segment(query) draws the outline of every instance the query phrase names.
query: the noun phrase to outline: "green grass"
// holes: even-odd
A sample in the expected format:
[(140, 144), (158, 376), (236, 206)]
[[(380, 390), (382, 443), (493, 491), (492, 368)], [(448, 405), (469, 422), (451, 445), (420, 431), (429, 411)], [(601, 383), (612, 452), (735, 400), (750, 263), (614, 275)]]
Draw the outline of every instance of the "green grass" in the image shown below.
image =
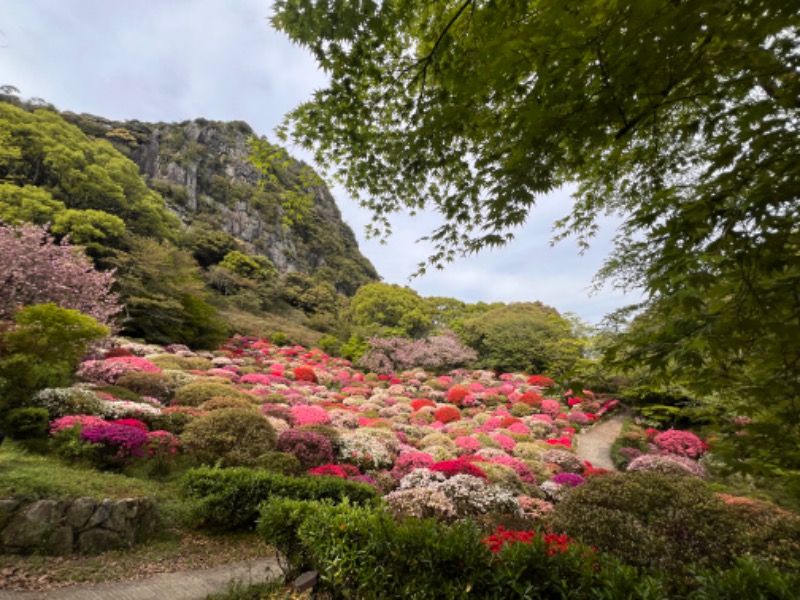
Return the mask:
[(141, 496), (150, 496), (162, 501), (170, 501), (176, 494), (174, 485), (170, 482), (156, 482), (131, 477), (121, 474), (100, 472), (92, 469), (66, 465), (56, 457), (29, 453), (18, 444), (6, 440), (0, 447), (0, 497), (12, 497), (25, 500), (50, 499), (64, 499), (87, 496), (97, 498), (121, 498)]

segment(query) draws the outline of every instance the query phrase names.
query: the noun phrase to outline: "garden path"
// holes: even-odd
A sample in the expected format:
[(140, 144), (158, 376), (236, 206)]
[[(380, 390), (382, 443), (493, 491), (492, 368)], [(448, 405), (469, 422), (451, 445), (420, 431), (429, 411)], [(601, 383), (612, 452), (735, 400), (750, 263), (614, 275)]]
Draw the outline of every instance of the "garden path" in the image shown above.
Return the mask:
[(576, 436), (576, 453), (582, 460), (590, 462), (593, 467), (616, 471), (610, 453), (611, 446), (620, 433), (624, 421), (629, 417), (629, 413), (620, 413), (607, 420)]
[(245, 584), (263, 582), (278, 576), (280, 572), (277, 562), (274, 558), (232, 563), (212, 568), (159, 574), (145, 579), (101, 583), (88, 585), (80, 585), (39, 592), (12, 592), (0, 590), (0, 600), (154, 600), (158, 599), (179, 600), (202, 600), (210, 594), (225, 592), (232, 581), (237, 580)]

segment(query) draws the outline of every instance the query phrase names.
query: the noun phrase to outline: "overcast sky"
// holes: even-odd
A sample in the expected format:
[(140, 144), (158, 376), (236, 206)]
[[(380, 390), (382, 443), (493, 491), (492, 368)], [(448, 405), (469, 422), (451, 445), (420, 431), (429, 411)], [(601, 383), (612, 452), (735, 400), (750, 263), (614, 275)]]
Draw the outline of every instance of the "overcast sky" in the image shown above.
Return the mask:
[[(92, 113), (112, 119), (175, 122), (201, 117), (216, 120), (244, 120), (259, 134), (270, 137), (285, 113), (326, 83), (311, 57), (268, 26), (271, 0), (0, 0), (0, 84), (17, 86), (24, 98), (39, 97), (63, 110)], [(344, 217), (358, 237), (361, 250), (373, 263), (386, 282), (410, 286), (424, 296), (450, 296), (466, 301), (509, 302), (541, 300), (563, 312), (573, 312), (589, 323), (597, 323), (609, 311), (634, 300), (608, 289), (590, 296), (592, 279), (607, 254), (616, 226), (607, 221), (589, 252), (581, 257), (574, 239), (550, 246), (552, 222), (570, 211), (569, 193), (563, 192), (541, 200), (525, 226), (516, 231), (516, 240), (505, 248), (458, 261), (445, 269), (408, 282), (417, 265), (429, 255), (429, 248), (414, 241), (436, 226), (432, 216), (395, 219), (394, 233), (385, 246), (364, 238), (364, 227), (372, 218), (336, 187), (333, 191)], [(307, 155), (290, 148), (295, 155), (310, 162)]]

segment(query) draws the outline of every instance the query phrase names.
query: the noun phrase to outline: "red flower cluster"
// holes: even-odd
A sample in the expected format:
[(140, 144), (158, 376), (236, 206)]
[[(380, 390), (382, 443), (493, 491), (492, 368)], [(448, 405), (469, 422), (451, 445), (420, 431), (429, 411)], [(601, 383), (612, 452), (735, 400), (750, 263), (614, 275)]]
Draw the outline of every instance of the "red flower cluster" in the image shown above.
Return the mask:
[(308, 470), (308, 473), (312, 475), (323, 476), (332, 476), (347, 479), (348, 477), (360, 475), (360, 472), (356, 466), (348, 464), (339, 465), (333, 464), (326, 464)]
[(463, 460), (450, 460), (448, 461), (442, 461), (434, 464), (430, 467), (430, 471), (441, 472), (448, 478), (461, 474), (465, 474), (484, 479), (489, 479), (483, 470), (471, 463)]
[(530, 406), (540, 406), (542, 402), (543, 398), (538, 394), (532, 391), (528, 391), (523, 393), (519, 401)]
[(434, 407), (436, 406), (434, 402), (428, 399), (423, 398), (421, 399), (416, 399), (411, 402), (411, 406), (415, 412), (419, 410), (424, 407)]
[(530, 385), (545, 388), (555, 387), (555, 382), (550, 378), (545, 376), (539, 375), (534, 375), (528, 378), (527, 383)]
[(532, 530), (525, 531), (515, 530), (506, 530), (502, 525), (498, 527), (493, 534), (481, 540), (493, 554), (501, 551), (504, 546), (518, 543), (531, 544), (538, 537), (544, 540), (548, 555), (553, 555), (557, 553), (566, 553), (575, 540), (569, 537), (565, 534), (560, 535), (552, 533), (542, 534), (538, 534)]
[(463, 401), (466, 396), (470, 395), (470, 392), (467, 386), (461, 385), (455, 385), (448, 391), (447, 396), (447, 400), (453, 404), (460, 405)]
[(457, 421), (461, 419), (461, 415), (460, 411), (456, 408), (452, 406), (445, 406), (438, 409), (434, 414), (435, 419), (443, 423), (448, 423), (453, 421)]
[(300, 366), (293, 369), (296, 381), (305, 381), (315, 383), (317, 383), (317, 377), (315, 372), (312, 367), (306, 366)]

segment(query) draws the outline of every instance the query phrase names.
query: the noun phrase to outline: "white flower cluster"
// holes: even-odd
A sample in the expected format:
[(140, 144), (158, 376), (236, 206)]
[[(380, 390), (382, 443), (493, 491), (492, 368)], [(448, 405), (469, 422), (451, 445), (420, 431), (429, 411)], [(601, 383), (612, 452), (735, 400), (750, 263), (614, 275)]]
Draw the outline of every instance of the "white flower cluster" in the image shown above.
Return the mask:
[(140, 402), (124, 401), (111, 401), (101, 399), (98, 416), (108, 419), (131, 418), (137, 418), (146, 415), (160, 415), (162, 410), (147, 403)]
[(364, 469), (381, 469), (390, 468), (395, 460), (395, 456), (381, 439), (362, 430), (357, 430), (351, 433), (342, 434), (339, 441), (338, 454), (341, 460), (355, 464)]
[(445, 521), (453, 520), (456, 516), (456, 508), (444, 493), (439, 490), (428, 488), (413, 488), (392, 492), (384, 497), (390, 511), (397, 518), (434, 518)]
[(87, 389), (72, 387), (74, 388), (46, 388), (36, 393), (30, 401), (30, 405), (46, 409), (52, 418), (75, 414), (86, 414), (99, 415), (102, 408), (102, 401), (95, 393)]
[[(496, 513), (520, 513), (520, 507), (513, 493), (496, 485), (490, 484), (479, 478), (465, 474), (458, 474), (448, 479), (441, 473), (422, 468), (412, 471), (400, 480), (400, 491), (410, 491), (422, 488), (443, 494), (452, 505), (457, 517), (462, 517), (472, 515)], [(415, 496), (408, 495), (402, 497), (402, 502)], [(419, 498), (423, 497), (420, 492)]]

